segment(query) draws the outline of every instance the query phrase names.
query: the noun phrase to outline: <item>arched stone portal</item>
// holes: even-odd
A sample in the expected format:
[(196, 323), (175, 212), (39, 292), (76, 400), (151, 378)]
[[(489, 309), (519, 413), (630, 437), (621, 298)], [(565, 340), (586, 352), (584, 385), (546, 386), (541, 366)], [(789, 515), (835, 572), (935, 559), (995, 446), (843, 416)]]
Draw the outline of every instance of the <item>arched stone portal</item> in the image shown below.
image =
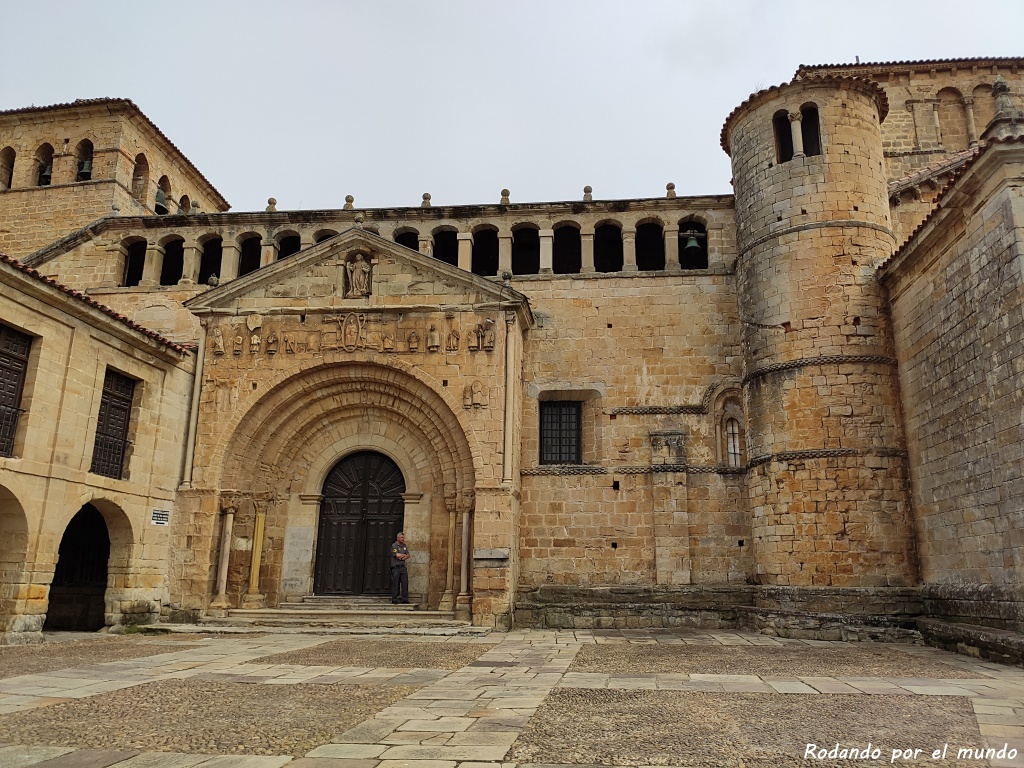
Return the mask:
[(361, 451), (345, 457), (333, 467), (324, 484), (318, 525), (314, 594), (384, 595), (390, 590), (388, 547), (403, 526), (405, 482), (399, 466), (385, 455), (374, 451)]
[(14, 494), (0, 486), (0, 644), (11, 642), (23, 642), (37, 638), (41, 625), (40, 617), (35, 615), (25, 615), (25, 606), (28, 590), (28, 577), (25, 570), (28, 545), (28, 524), (24, 509)]
[(93, 631), (104, 627), (105, 603), (111, 542), (106, 523), (100, 512), (91, 504), (85, 504), (70, 521), (62, 537), (52, 583), (50, 588), (49, 603), (44, 629)]

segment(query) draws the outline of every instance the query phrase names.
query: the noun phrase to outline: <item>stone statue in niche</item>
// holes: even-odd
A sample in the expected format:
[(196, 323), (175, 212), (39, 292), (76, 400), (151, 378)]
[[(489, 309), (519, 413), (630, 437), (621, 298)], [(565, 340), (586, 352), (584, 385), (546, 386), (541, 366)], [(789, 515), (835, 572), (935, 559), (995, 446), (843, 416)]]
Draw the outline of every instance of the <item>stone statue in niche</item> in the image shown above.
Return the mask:
[(213, 351), (215, 355), (225, 355), (225, 350), (223, 333), (219, 325), (215, 329), (213, 343)]
[(348, 276), (348, 289), (345, 294), (345, 298), (362, 298), (370, 295), (370, 278), (371, 266), (362, 253), (357, 253), (345, 264)]
[(473, 351), (478, 351), (482, 347), (484, 332), (482, 324), (478, 324), (469, 332), (468, 345), (468, 350)]
[(240, 335), (235, 335), (233, 343), (233, 354), (237, 356), (242, 354), (244, 342), (244, 338)]
[(440, 346), (440, 336), (434, 324), (430, 324), (427, 334), (427, 349), (431, 352), (435, 352), (439, 350)]
[(227, 378), (218, 378), (214, 380), (210, 380), (214, 385), (214, 404), (216, 412), (223, 412), (230, 411), (237, 400), (237, 392), (234, 380)]
[(487, 407), (488, 404), (487, 391), (482, 382), (477, 379), (470, 384), (465, 386), (463, 394), (463, 407), (466, 409)]
[(446, 351), (451, 352), (455, 352), (459, 350), (460, 339), (461, 337), (459, 331), (454, 327), (450, 329), (447, 338), (446, 347)]
[(253, 333), (250, 337), (250, 354), (254, 355), (258, 355), (260, 352), (262, 341), (261, 336), (257, 333)]
[(278, 337), (273, 331), (267, 336), (266, 343), (266, 352), (269, 356), (277, 353), (278, 349)]
[(419, 334), (414, 330), (408, 334), (407, 338), (408, 348), (410, 352), (416, 352), (419, 350), (420, 338)]
[(382, 337), (382, 350), (385, 352), (393, 352), (395, 345), (395, 337), (390, 331), (386, 331)]
[(484, 331), (482, 346), (485, 351), (492, 351), (495, 346), (495, 335), (493, 322), (488, 321)]

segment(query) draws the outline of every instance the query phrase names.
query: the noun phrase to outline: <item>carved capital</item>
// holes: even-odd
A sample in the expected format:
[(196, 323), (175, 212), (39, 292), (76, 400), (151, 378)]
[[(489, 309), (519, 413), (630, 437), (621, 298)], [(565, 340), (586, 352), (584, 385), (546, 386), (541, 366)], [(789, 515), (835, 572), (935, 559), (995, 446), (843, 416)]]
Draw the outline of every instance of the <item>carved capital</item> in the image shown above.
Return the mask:
[(802, 113), (798, 112), (792, 112), (788, 114), (788, 118), (791, 123), (802, 122)]

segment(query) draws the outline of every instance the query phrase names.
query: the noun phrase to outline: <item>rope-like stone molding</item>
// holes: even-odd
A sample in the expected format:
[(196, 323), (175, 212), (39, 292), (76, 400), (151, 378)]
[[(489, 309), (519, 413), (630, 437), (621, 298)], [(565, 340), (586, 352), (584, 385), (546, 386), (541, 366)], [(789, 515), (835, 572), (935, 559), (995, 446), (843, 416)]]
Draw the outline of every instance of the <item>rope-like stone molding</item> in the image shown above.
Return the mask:
[(545, 465), (525, 468), (520, 471), (521, 476), (563, 476), (607, 474), (607, 468), (599, 466), (581, 465)]
[(749, 243), (739, 250), (737, 257), (737, 262), (755, 248), (771, 240), (780, 238), (786, 235), (809, 230), (834, 227), (839, 228), (857, 227), (871, 229), (890, 236), (895, 241), (895, 234), (889, 227), (869, 221), (848, 219), (844, 220), (831, 220), (816, 222), (810, 222), (783, 228), (764, 235)]
[(906, 450), (898, 449), (881, 449), (816, 449), (792, 451), (786, 451), (753, 458), (748, 464), (749, 469), (773, 461), (809, 460), (807, 459), (865, 456), (871, 455), (890, 458), (895, 457), (905, 458), (909, 455)]
[(882, 355), (831, 355), (812, 358), (805, 358), (770, 364), (754, 370), (747, 374), (741, 381), (744, 385), (757, 378), (772, 373), (806, 367), (843, 364), (878, 364), (894, 366), (898, 366), (898, 360)]
[(610, 474), (635, 475), (677, 472), (693, 474), (742, 474), (747, 471), (747, 467), (729, 467), (718, 465), (707, 465), (697, 466), (675, 463), (674, 464), (630, 465), (606, 467), (583, 465), (553, 465), (524, 468), (519, 473), (523, 476), (569, 476)]

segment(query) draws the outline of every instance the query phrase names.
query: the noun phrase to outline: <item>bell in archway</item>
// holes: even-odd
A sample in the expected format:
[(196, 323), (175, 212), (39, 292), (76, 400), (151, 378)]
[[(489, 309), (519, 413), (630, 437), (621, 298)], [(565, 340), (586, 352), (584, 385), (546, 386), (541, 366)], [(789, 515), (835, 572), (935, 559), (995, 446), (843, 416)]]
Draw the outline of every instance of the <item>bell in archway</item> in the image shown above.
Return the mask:
[(688, 239), (684, 247), (684, 252), (688, 254), (693, 254), (700, 251), (700, 246), (695, 236), (691, 234)]

